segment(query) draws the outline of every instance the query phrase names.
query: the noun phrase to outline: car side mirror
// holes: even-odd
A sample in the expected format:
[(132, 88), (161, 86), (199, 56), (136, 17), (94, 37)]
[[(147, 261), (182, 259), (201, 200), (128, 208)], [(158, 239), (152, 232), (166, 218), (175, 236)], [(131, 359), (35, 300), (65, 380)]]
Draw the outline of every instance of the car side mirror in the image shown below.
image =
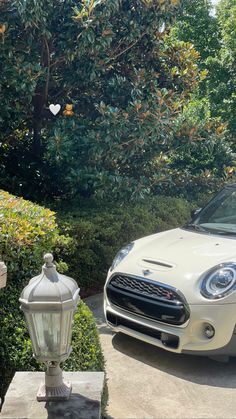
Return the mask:
[(196, 217), (202, 209), (203, 208), (197, 208), (199, 209), (194, 209), (191, 211), (191, 215), (192, 219), (196, 218)]

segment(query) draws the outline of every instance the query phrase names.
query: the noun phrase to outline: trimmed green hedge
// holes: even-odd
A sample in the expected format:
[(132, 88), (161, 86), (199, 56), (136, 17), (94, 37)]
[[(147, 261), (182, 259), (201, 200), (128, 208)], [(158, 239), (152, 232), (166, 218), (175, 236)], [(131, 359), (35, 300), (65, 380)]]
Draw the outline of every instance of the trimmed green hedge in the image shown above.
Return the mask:
[[(19, 297), (22, 290), (32, 276), (40, 272), (43, 261), (43, 253), (54, 250), (58, 246), (62, 249), (68, 245), (68, 238), (59, 235), (54, 212), (16, 197), (0, 190), (0, 258), (6, 262), (8, 269), (8, 276), (7, 287), (0, 291), (0, 395), (2, 399), (15, 371), (22, 370), (37, 370), (45, 368), (42, 364), (38, 365), (32, 356), (31, 343), (23, 315), (19, 308)], [(80, 302), (79, 306), (74, 318), (72, 345), (74, 349), (70, 357), (64, 364), (64, 368), (71, 371), (76, 370), (104, 371), (104, 361), (94, 318), (91, 312), (84, 303)], [(66, 264), (59, 261), (59, 268), (67, 268)]]
[(114, 205), (104, 203), (102, 207), (78, 207), (65, 212), (65, 207), (59, 214), (58, 221), (61, 232), (67, 239), (67, 243), (62, 246), (58, 245), (56, 249), (57, 256), (65, 261), (69, 267), (69, 273), (72, 277), (76, 278), (81, 288), (89, 294), (93, 292), (101, 290), (104, 284), (108, 269), (117, 251), (122, 247), (131, 241), (153, 233), (181, 226), (189, 220), (191, 211), (194, 205), (183, 199), (168, 197), (156, 197), (138, 204), (131, 204), (127, 202), (122, 205), (114, 201)]
[(8, 279), (15, 284), (17, 282), (24, 283), (41, 268), (43, 254), (48, 251), (52, 250), (54, 246), (60, 239), (55, 217), (55, 213), (50, 210), (34, 204), (21, 198), (15, 197), (4, 191), (0, 190), (0, 258), (7, 264), (8, 270)]

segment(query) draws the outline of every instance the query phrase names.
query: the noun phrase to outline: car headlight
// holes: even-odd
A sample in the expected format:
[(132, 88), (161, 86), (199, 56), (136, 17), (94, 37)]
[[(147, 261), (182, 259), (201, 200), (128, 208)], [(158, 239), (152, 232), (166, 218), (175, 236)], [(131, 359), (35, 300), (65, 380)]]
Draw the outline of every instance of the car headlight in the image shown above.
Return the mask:
[(114, 270), (117, 266), (129, 253), (132, 249), (134, 245), (134, 243), (130, 243), (125, 247), (120, 250), (115, 257), (111, 266), (110, 271)]
[(233, 292), (236, 288), (236, 263), (232, 262), (223, 263), (213, 268), (204, 275), (201, 285), (201, 294), (205, 297), (209, 299), (219, 299), (224, 297), (228, 295)]

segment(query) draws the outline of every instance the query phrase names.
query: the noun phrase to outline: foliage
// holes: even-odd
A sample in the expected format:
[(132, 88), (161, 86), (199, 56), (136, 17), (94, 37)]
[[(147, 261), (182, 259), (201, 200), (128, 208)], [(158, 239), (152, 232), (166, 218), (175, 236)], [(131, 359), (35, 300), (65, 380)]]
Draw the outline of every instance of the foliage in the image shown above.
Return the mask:
[[(0, 353), (0, 397), (4, 396), (7, 387), (15, 371), (42, 369), (43, 367), (38, 365), (32, 357), (31, 343), (23, 316), (19, 308), (19, 299), (21, 291), (31, 277), (39, 272), (42, 264), (42, 257), (44, 252), (53, 250), (58, 246), (64, 247), (68, 242), (67, 238), (59, 235), (54, 212), (0, 190), (0, 247), (1, 259), (6, 262), (8, 270), (7, 287), (0, 292), (0, 328), (1, 332)], [(65, 364), (65, 368), (69, 370), (104, 370), (104, 363), (94, 318), (85, 304), (81, 302), (75, 317), (73, 329), (73, 342), (74, 352)], [(67, 269), (67, 265), (59, 261), (58, 269)]]
[(205, 192), (206, 188), (213, 191), (218, 189), (225, 181), (230, 182), (235, 172), (235, 160), (232, 154), (228, 137), (224, 124), (220, 123), (218, 119), (213, 119), (210, 115), (210, 105), (208, 101), (192, 96), (192, 100), (185, 106), (181, 115), (176, 119), (175, 124), (174, 136), (176, 147), (167, 154), (163, 154), (156, 162), (157, 172), (162, 173), (163, 178), (159, 180), (158, 185), (155, 189), (155, 193), (164, 190), (172, 194), (179, 194), (183, 195), (188, 199), (193, 199), (201, 192)]
[(104, 371), (104, 360), (101, 348), (97, 329), (93, 314), (89, 309), (86, 304), (81, 301), (79, 304), (78, 309), (74, 317), (74, 320), (72, 336), (72, 346), (73, 350), (70, 356), (67, 361), (63, 365), (63, 369), (67, 371)]
[[(172, 22), (183, 6), (178, 0), (109, 0), (103, 1), (93, 0), (83, 1), (21, 0), (1, 3), (1, 19), (6, 28), (1, 48), (0, 72), (5, 75), (1, 82), (0, 97), (3, 111), (0, 126), (1, 151), (0, 156), (2, 185), (27, 197), (32, 196), (39, 200), (46, 196), (52, 198), (56, 196), (67, 198), (77, 194), (88, 196), (95, 194), (103, 198), (107, 196), (140, 198), (157, 188), (161, 173), (153, 173), (153, 165), (162, 153), (175, 153), (174, 122), (182, 112), (183, 104), (189, 100), (190, 94), (205, 75), (198, 68), (199, 55), (189, 42), (176, 40), (169, 33)], [(60, 103), (63, 109), (68, 104), (74, 105), (70, 112), (60, 112), (55, 118), (48, 110), (49, 103)], [(191, 141), (196, 141), (192, 134)]]
[(200, 68), (204, 70), (207, 77), (200, 84), (199, 97), (208, 99), (210, 104), (211, 116), (220, 119), (228, 129), (228, 136), (225, 141), (232, 141), (235, 151), (235, 134), (236, 130), (235, 115), (235, 81), (236, 77), (235, 72), (236, 30), (236, 4), (235, 0), (220, 0), (217, 5), (216, 11), (216, 15), (211, 14), (211, 2), (207, 0), (185, 0), (183, 3), (183, 8), (177, 16), (177, 23), (172, 30), (172, 34), (179, 39), (193, 43), (196, 50), (200, 53), (201, 59), (199, 63)]
[[(44, 252), (51, 251), (57, 240), (60, 240), (58, 232), (54, 213), (50, 210), (34, 204), (21, 198), (13, 196), (6, 192), (1, 190), (0, 193), (0, 258), (4, 260), (8, 267), (8, 271), (9, 279), (15, 283), (23, 279), (27, 280), (34, 272), (38, 270), (42, 263), (42, 257)], [(23, 286), (25, 282), (21, 282), (19, 286)]]
[(216, 18), (212, 13), (212, 2), (209, 0), (184, 0), (182, 9), (180, 9), (177, 15), (177, 22), (172, 30), (174, 35), (179, 39), (186, 42), (191, 42), (200, 54), (201, 58), (199, 63), (204, 69), (204, 62), (207, 57), (216, 55), (220, 48), (219, 26)]
[(91, 210), (91, 204), (87, 207), (75, 206), (74, 210), (71, 207), (65, 217), (65, 209), (64, 207), (59, 223), (61, 230), (64, 235), (69, 235), (70, 241), (67, 249), (65, 246), (55, 249), (57, 255), (65, 260), (69, 266), (69, 274), (76, 279), (83, 293), (90, 294), (91, 292), (100, 291), (103, 287), (107, 272), (112, 260), (119, 249), (131, 241), (150, 234), (172, 228), (182, 225), (189, 220), (192, 204), (182, 199), (167, 197), (153, 197), (140, 204), (134, 204), (128, 203), (121, 205), (117, 201), (115, 205), (107, 204), (103, 205), (103, 208), (95, 207)]
[(236, 73), (235, 69), (236, 49), (236, 0), (221, 0), (217, 8), (217, 20), (220, 30), (221, 49), (216, 57), (210, 56), (206, 62), (209, 73), (207, 88), (207, 92), (210, 100), (212, 112), (213, 115), (221, 117), (222, 121), (228, 125), (229, 133), (233, 136), (234, 150), (236, 150), (235, 145), (236, 123), (235, 119), (236, 105), (235, 89), (236, 85)]

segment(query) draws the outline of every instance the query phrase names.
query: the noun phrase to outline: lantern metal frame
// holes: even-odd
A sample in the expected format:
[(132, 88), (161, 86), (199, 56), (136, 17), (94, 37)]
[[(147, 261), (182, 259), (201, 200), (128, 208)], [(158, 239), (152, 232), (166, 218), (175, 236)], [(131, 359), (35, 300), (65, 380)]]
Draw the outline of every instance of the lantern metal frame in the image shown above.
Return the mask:
[(43, 265), (41, 274), (31, 279), (29, 283), (23, 290), (20, 298), (21, 308), (24, 313), (32, 343), (34, 355), (37, 361), (45, 363), (47, 368), (45, 375), (45, 382), (40, 385), (37, 396), (37, 401), (45, 401), (68, 400), (70, 396), (72, 388), (70, 382), (63, 382), (62, 371), (59, 364), (68, 358), (71, 352), (71, 340), (73, 316), (79, 300), (79, 289), (77, 284), (73, 279), (58, 273), (53, 262), (53, 256), (47, 253), (44, 257), (45, 264)]

